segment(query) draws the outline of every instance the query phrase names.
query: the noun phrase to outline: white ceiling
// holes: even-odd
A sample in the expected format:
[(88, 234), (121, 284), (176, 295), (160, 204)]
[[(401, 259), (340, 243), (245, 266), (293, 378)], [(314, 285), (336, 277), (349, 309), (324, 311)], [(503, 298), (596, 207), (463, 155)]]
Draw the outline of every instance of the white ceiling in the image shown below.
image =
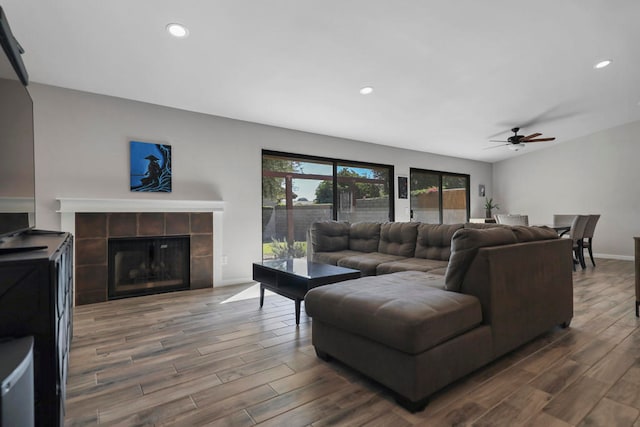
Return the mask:
[[(277, 126), (429, 152), (491, 162), (522, 154), (604, 129), (640, 119), (640, 24), (640, 0), (539, 0), (535, 1), (493, 0), (178, 0), (0, 0), (14, 33), (26, 51), (23, 59), (30, 73), (31, 81)], [(531, 144), (517, 153), (502, 147), (489, 149), (488, 139), (506, 139), (512, 126), (522, 126), (524, 135), (535, 132), (557, 137), (556, 142)], [(170, 21), (184, 23), (191, 33), (187, 39), (172, 39), (164, 29)], [(614, 60), (606, 69), (593, 70), (594, 64), (605, 57)], [(368, 84), (375, 88), (373, 95), (361, 96), (358, 90)]]

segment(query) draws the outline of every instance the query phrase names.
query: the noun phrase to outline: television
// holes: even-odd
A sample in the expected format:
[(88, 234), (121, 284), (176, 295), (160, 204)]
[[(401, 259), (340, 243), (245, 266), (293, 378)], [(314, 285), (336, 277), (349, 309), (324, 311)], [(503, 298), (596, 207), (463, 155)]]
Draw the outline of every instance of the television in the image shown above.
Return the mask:
[(27, 89), (28, 76), (21, 57), (22, 49), (14, 37), (4, 12), (0, 6), (0, 43), (2, 47), (0, 54), (0, 245), (7, 242), (9, 236), (17, 235), (35, 227), (35, 175), (34, 152), (33, 102)]

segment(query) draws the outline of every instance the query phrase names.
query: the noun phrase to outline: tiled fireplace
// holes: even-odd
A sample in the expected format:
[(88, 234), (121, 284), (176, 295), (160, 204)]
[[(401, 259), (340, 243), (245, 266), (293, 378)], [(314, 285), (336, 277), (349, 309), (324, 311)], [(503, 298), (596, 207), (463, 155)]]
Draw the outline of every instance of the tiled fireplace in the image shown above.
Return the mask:
[(108, 299), (115, 299), (170, 291), (190, 289), (191, 258), (190, 253), (190, 235), (185, 235), (175, 236), (126, 237), (108, 238)]
[[(220, 276), (219, 264), (214, 261), (221, 239), (215, 234), (220, 233), (223, 202), (202, 202), (156, 201), (59, 199), (62, 216), (62, 229), (73, 233), (75, 238), (75, 305), (101, 302), (114, 298), (153, 293), (154, 289), (147, 289), (159, 284), (157, 292), (181, 289), (196, 289), (214, 286), (215, 279)], [(114, 274), (114, 260), (109, 261), (110, 246), (124, 239), (128, 241), (152, 242), (145, 251), (151, 251), (151, 259), (146, 256), (137, 268), (122, 262), (128, 276), (139, 275), (143, 271), (151, 271), (161, 264), (164, 271), (161, 282), (153, 274), (147, 283), (139, 283), (138, 277), (126, 285), (128, 290), (139, 290), (117, 294), (109, 290), (109, 276)], [(168, 256), (169, 262), (160, 258), (179, 237), (186, 241), (187, 258), (179, 261), (172, 255)], [(185, 264), (187, 283), (178, 284), (178, 279), (173, 278), (177, 273), (177, 264)], [(137, 286), (131, 286), (135, 281)], [(173, 289), (168, 284), (174, 284)]]

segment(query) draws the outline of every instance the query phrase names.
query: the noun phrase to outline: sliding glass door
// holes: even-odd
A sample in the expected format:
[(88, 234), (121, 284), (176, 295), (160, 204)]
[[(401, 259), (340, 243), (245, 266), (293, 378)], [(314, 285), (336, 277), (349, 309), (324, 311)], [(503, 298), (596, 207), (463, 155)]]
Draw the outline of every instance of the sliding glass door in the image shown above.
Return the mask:
[(464, 175), (442, 174), (442, 223), (448, 224), (452, 224), (468, 222), (470, 209), (469, 202), (469, 175)]
[(306, 234), (311, 222), (332, 219), (352, 222), (365, 221), (393, 221), (392, 166), (353, 162), (269, 151), (264, 150), (262, 157), (262, 227), (263, 259), (301, 258), (306, 256)]
[(417, 222), (434, 223), (441, 223), (441, 219), (440, 212), (441, 212), (440, 193), (441, 183), (439, 174), (415, 169), (411, 169), (410, 174), (410, 207), (412, 214), (412, 219)]
[[(306, 160), (278, 155), (262, 155), (262, 225), (263, 259), (300, 258), (306, 256), (306, 232), (312, 221), (329, 220), (333, 218), (333, 165), (327, 162)], [(316, 200), (319, 188), (323, 196), (321, 200)]]
[(469, 196), (470, 176), (465, 174), (458, 174), (417, 169), (411, 168), (410, 173), (410, 207), (413, 221), (429, 223), (443, 223), (447, 224), (467, 222), (469, 217)]

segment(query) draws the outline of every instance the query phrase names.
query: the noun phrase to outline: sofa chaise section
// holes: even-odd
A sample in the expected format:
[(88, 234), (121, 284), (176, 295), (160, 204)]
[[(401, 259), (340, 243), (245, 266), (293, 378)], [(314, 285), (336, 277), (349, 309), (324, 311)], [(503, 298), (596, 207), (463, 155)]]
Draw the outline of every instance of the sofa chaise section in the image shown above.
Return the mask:
[[(489, 326), (483, 326), (479, 300), (472, 296), (443, 290), (444, 277), (413, 271), (397, 273), (342, 282), (340, 287), (326, 286), (314, 289), (313, 297), (306, 300), (306, 311), (313, 319), (313, 343), (320, 358), (327, 360), (334, 357), (393, 390), (398, 401), (410, 410), (421, 409), (426, 403), (425, 397), (465, 374), (489, 362), (492, 354), (491, 333)], [(473, 351), (475, 357), (468, 357), (468, 351)]]

